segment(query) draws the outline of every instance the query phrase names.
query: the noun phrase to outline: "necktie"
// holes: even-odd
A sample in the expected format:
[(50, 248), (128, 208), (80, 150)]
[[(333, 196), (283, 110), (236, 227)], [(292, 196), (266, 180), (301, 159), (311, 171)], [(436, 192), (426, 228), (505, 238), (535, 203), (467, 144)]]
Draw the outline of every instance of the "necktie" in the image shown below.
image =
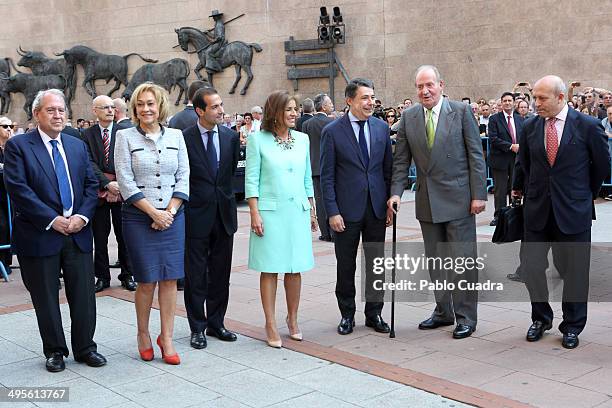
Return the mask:
[(359, 127), (360, 125), (359, 134), (359, 144), (363, 159), (364, 159), (366, 169), (369, 165), (369, 156), (366, 139), (365, 136), (365, 132), (364, 128), (366, 121), (358, 121)]
[(558, 149), (558, 137), (557, 130), (555, 124), (557, 120), (556, 118), (549, 118), (546, 123), (545, 133), (546, 147), (547, 158), (549, 163), (551, 167), (553, 166), (555, 161)]
[(103, 133), (103, 142), (104, 152), (105, 162), (108, 166), (109, 161), (110, 149), (110, 139), (109, 132), (107, 128), (104, 128)]
[(217, 153), (215, 146), (213, 142), (213, 136), (215, 132), (212, 130), (206, 132), (208, 136), (206, 148), (207, 156), (213, 175), (216, 178), (218, 167)]
[(426, 128), (427, 144), (429, 149), (431, 150), (433, 146), (435, 138), (435, 128), (433, 118), (433, 110), (429, 109), (425, 112), (427, 112), (426, 123)]
[(512, 144), (516, 144), (516, 140), (515, 133), (513, 128), (511, 118), (512, 120), (512, 116), (508, 116), (507, 119), (507, 124), (510, 135), (511, 136)]
[(69, 210), (72, 206), (72, 196), (67, 172), (65, 164), (63, 158), (60, 153), (57, 145), (59, 141), (55, 140), (51, 140), (50, 142), (52, 146), (52, 153), (54, 164), (56, 176), (57, 177), (62, 205), (64, 210)]

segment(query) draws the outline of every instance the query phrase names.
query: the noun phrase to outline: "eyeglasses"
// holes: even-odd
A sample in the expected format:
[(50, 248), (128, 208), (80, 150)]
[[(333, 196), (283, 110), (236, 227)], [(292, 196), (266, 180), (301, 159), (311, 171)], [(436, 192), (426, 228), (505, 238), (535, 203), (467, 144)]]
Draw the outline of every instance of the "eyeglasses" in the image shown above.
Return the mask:
[(95, 109), (106, 110), (110, 109), (114, 109), (115, 108), (114, 105), (107, 105), (103, 106), (96, 106)]
[(388, 118), (394, 117), (393, 118), (397, 116), (395, 115), (387, 115), (387, 119)]
[(1, 127), (5, 129), (14, 129), (14, 125), (13, 124), (9, 125), (5, 124), (4, 124), (0, 125), (0, 127)]

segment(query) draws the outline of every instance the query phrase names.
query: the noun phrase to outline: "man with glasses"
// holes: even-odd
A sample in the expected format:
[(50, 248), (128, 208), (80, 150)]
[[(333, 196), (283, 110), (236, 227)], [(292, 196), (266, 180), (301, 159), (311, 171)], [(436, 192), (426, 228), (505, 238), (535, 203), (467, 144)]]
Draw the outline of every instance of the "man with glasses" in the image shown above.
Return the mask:
[(136, 284), (133, 279), (127, 253), (123, 239), (121, 216), (121, 197), (115, 175), (114, 150), (117, 130), (121, 129), (114, 120), (115, 104), (111, 98), (102, 94), (93, 100), (92, 110), (99, 123), (83, 131), (83, 139), (88, 147), (92, 166), (99, 182), (98, 202), (92, 224), (95, 245), (94, 258), (95, 275), (97, 279), (94, 291), (99, 292), (110, 287), (110, 277), (108, 246), (108, 239), (111, 229), (111, 219), (118, 245), (118, 256), (121, 272), (118, 277), (121, 282), (121, 286), (130, 291), (136, 291)]

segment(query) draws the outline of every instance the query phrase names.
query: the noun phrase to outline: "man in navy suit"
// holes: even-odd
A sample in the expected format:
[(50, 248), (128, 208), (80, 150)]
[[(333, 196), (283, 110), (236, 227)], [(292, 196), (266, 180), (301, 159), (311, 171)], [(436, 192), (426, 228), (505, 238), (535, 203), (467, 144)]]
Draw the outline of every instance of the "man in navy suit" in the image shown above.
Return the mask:
[(525, 278), (532, 305), (532, 323), (526, 335), (527, 341), (538, 341), (545, 331), (552, 327), (553, 311), (549, 303), (546, 277), (547, 255), (552, 246), (554, 260), (564, 281), (562, 305), (563, 317), (559, 329), (563, 334), (562, 346), (571, 349), (578, 346), (578, 336), (586, 325), (590, 258), (591, 227), (594, 216), (594, 200), (610, 168), (610, 159), (605, 132), (599, 121), (569, 108), (565, 102), (566, 90), (563, 80), (556, 76), (546, 76), (535, 83), (533, 91), (538, 116), (527, 120), (524, 125), (524, 134), (519, 152), (519, 161), (524, 174), (525, 199), (524, 208), (526, 252)]
[[(523, 121), (520, 115), (514, 113), (514, 105), (515, 97), (513, 93), (509, 92), (504, 92), (501, 97), (502, 107), (502, 111), (495, 114), (490, 117), (488, 127), (488, 134), (490, 143), (489, 158), (489, 165), (492, 169), (495, 191), (495, 198), (494, 203), (496, 211), (507, 205), (507, 198), (511, 190), (514, 168), (516, 156), (519, 150), (519, 139), (522, 132), (522, 127)], [(497, 216), (490, 223), (491, 227), (497, 225)]]
[[(360, 237), (365, 242), (383, 243), (385, 239), (385, 229), (390, 223), (392, 213), (386, 209), (386, 202), (389, 197), (392, 166), (392, 153), (388, 126), (381, 120), (371, 117), (374, 111), (374, 86), (369, 79), (355, 78), (345, 88), (346, 103), (350, 108), (346, 115), (329, 124), (323, 129), (321, 137), (321, 186), (324, 203), (330, 226), (335, 233), (335, 250), (337, 262), (337, 272), (336, 295), (342, 318), (338, 327), (338, 333), (344, 335), (353, 332), (355, 308), (355, 280), (356, 260)], [(365, 308), (366, 326), (374, 328), (377, 332), (388, 333), (390, 328), (382, 318), (383, 292), (373, 290), (372, 262), (375, 251), (366, 248), (365, 283), (366, 304)]]
[(191, 332), (190, 345), (197, 349), (205, 348), (207, 344), (205, 333), (224, 341), (236, 341), (236, 335), (225, 328), (224, 320), (229, 298), (229, 283), (232, 259), (233, 243), (233, 236), (237, 229), (237, 211), (232, 182), (239, 158), (240, 144), (238, 133), (222, 125), (224, 112), (222, 100), (215, 89), (206, 87), (197, 91), (193, 97), (193, 104), (199, 119), (195, 125), (186, 129), (184, 135), (190, 162), (190, 200), (186, 208), (185, 290), (184, 295), (186, 309)]
[(96, 368), (107, 363), (105, 358), (98, 353), (93, 337), (95, 330), (96, 312), (92, 250), (93, 246), (91, 228), (89, 222), (94, 216), (96, 206), (98, 183), (90, 164), (86, 145), (80, 139), (61, 133), (66, 120), (64, 95), (60, 90), (52, 89), (39, 92), (33, 103), (33, 114), (38, 123), (37, 129), (10, 139), (6, 145), (5, 154), (5, 184), (15, 211), (12, 245), (19, 261), (24, 284), (30, 293), (36, 314), (48, 371), (59, 372), (65, 369), (63, 357), (69, 355), (63, 331), (58, 298), (58, 275), (63, 270), (66, 293), (71, 315), (71, 344), (75, 360)]

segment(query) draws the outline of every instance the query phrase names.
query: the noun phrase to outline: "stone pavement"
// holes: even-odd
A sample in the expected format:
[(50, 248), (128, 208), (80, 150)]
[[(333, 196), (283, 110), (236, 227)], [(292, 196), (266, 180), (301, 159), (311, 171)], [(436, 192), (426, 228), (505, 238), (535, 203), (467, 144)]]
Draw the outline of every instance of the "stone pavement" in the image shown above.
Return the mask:
[[(236, 345), (221, 345), (211, 340), (209, 348), (201, 355), (227, 358), (247, 368), (226, 376), (230, 383), (219, 380), (206, 383), (202, 392), (212, 392), (251, 406), (263, 406), (258, 391), (247, 386), (262, 376), (275, 381), (287, 381), (325, 395), (318, 403), (305, 392), (292, 401), (292, 406), (303, 400), (304, 406), (344, 406), (328, 397), (350, 403), (367, 400), (384, 406), (460, 405), (444, 399), (416, 400), (419, 395), (437, 399), (436, 394), (472, 405), (496, 407), (504, 406), (573, 407), (612, 407), (612, 305), (608, 303), (590, 303), (588, 323), (576, 350), (563, 350), (556, 326), (537, 343), (528, 343), (523, 339), (530, 322), (529, 303), (480, 303), (478, 328), (472, 337), (464, 340), (452, 340), (451, 327), (430, 331), (418, 331), (417, 324), (431, 313), (431, 303), (401, 303), (396, 306), (396, 339), (365, 329), (363, 315), (356, 314), (357, 327), (352, 335), (340, 336), (335, 333), (339, 317), (334, 294), (335, 278), (335, 261), (333, 245), (316, 240), (317, 234), (313, 234), (316, 268), (304, 274), (299, 323), (306, 341), (299, 343), (288, 339), (284, 319), (286, 311), (282, 282), (278, 285), (277, 319), (283, 338), (283, 351), (271, 350), (258, 341), (265, 338), (258, 286), (258, 274), (247, 269), (249, 223), (248, 208), (243, 203), (239, 208), (239, 230), (235, 237), (234, 255), (227, 326), (243, 335)], [(114, 350), (111, 338), (117, 332), (124, 331), (122, 352), (135, 359), (135, 336), (133, 305), (128, 304), (124, 312), (101, 317), (95, 339), (110, 350)], [(11, 329), (10, 318), (29, 308), (29, 298), (20, 281), (19, 272), (14, 271), (11, 284), (0, 283), (0, 315), (0, 336)], [(190, 350), (185, 338), (188, 332), (183, 318), (177, 317), (177, 337), (184, 337), (184, 364), (176, 368), (134, 361), (144, 367), (171, 372), (150, 377), (174, 374), (177, 378), (163, 384), (181, 384), (196, 365), (204, 373), (219, 368)], [(406, 192), (398, 219), (398, 240), (408, 242), (421, 240), (418, 222), (414, 218), (413, 193)], [(594, 223), (593, 241), (611, 242), (612, 202), (597, 201), (598, 220)], [(104, 291), (98, 300), (101, 315), (107, 304), (126, 306), (119, 299), (132, 300), (134, 295), (118, 288), (118, 282), (113, 280), (111, 290)], [(492, 217), (492, 195), (487, 211), (477, 217), (479, 242), (489, 242), (494, 229), (487, 224)], [(28, 360), (32, 365), (23, 379), (31, 382), (47, 376), (38, 357), (31, 360), (40, 348), (32, 347)], [(287, 364), (293, 365), (303, 364), (313, 369), (312, 374), (287, 375)], [(94, 381), (101, 387), (113, 382), (115, 375), (107, 376), (96, 372), (85, 381)], [(286, 390), (271, 383), (272, 389), (262, 393), (269, 398)], [(39, 340), (35, 327), (27, 335), (26, 345)], [(129, 386), (110, 387), (110, 395), (122, 394)], [(254, 346), (244, 354), (245, 360), (235, 361), (242, 353), (234, 349)], [(355, 385), (353, 392), (337, 394), (333, 392)], [(241, 392), (231, 393), (232, 384), (240, 384)], [(356, 375), (355, 379), (334, 370), (345, 370)], [(0, 366), (0, 383), (4, 384), (4, 367)], [(560, 304), (554, 304), (555, 316), (560, 316)], [(415, 394), (415, 387), (433, 394)], [(110, 355), (108, 370), (117, 364)], [(389, 320), (390, 308), (385, 306), (384, 317)], [(369, 386), (379, 376), (382, 385)], [(183, 396), (182, 386), (171, 391)], [(319, 368), (312, 368), (313, 362), (324, 361)], [(184, 308), (179, 304), (178, 313), (184, 317)], [(191, 387), (184, 394), (192, 397)], [(159, 391), (153, 384), (148, 390)], [(406, 399), (398, 399), (398, 395), (407, 395)], [(68, 370), (77, 369), (70, 363)], [(192, 355), (195, 362), (187, 361)], [(202, 386), (199, 380), (192, 383)]]
[[(48, 373), (44, 368), (44, 360), (33, 309), (0, 315), (0, 347), (3, 357), (0, 363), (0, 384), (6, 387), (33, 386), (69, 387), (69, 402), (51, 406), (96, 407), (226, 407), (367, 407), (371, 406), (404, 407), (408, 404), (423, 407), (462, 407), (466, 405), (395, 382), (390, 381), (305, 354), (285, 349), (272, 349), (260, 341), (241, 335), (236, 343), (224, 343), (212, 338), (205, 350), (194, 350), (189, 345), (189, 327), (185, 317), (176, 317), (175, 337), (176, 347), (183, 363), (178, 366), (165, 365), (159, 357), (149, 363), (139, 359), (135, 342), (136, 323), (133, 303), (109, 296), (97, 298), (97, 322), (96, 339), (99, 351), (107, 357), (109, 363), (103, 368), (91, 368), (68, 357), (66, 370), (60, 373)], [(64, 303), (61, 307), (66, 333), (71, 329), (68, 306)], [(151, 315), (152, 333), (159, 333), (159, 314), (156, 309)], [(0, 403), (0, 407), (45, 406), (50, 404)]]

